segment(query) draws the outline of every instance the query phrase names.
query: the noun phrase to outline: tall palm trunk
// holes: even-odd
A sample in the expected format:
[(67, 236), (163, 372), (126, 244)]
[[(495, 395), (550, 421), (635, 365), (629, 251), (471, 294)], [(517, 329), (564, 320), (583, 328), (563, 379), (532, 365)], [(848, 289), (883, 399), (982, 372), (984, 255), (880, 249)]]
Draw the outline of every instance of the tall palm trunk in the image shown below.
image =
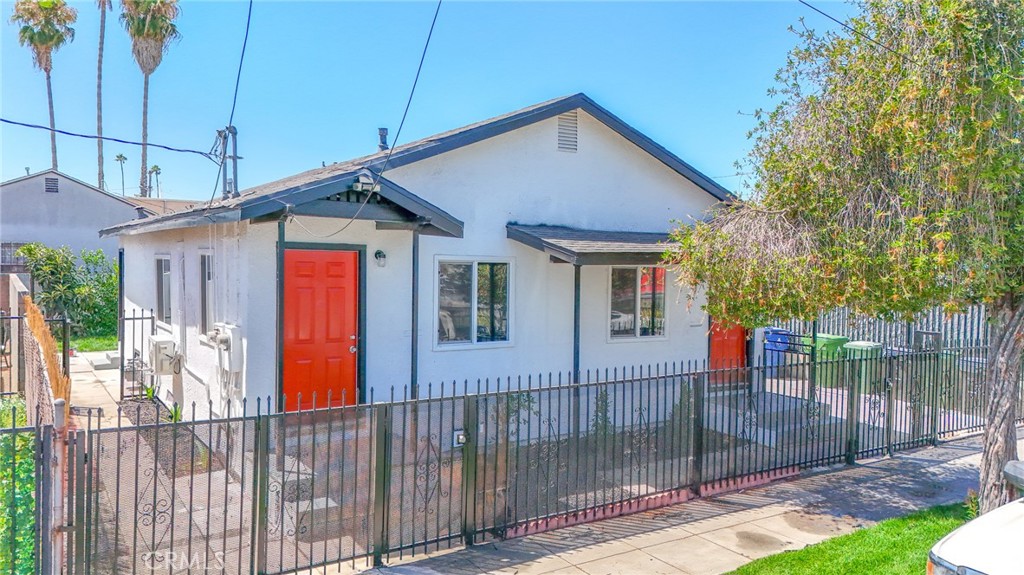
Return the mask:
[(53, 118), (53, 86), (50, 82), (50, 71), (46, 69), (46, 100), (50, 107), (50, 162), (54, 169), (57, 170), (57, 132), (55, 132), (57, 126)]
[(148, 167), (147, 162), (148, 121), (148, 106), (149, 74), (144, 74), (144, 85), (143, 96), (142, 119), (141, 158), (140, 196), (145, 197), (149, 197), (149, 192), (147, 184)]
[(100, 6), (100, 23), (98, 53), (97, 76), (97, 127), (98, 175), (97, 186), (101, 189), (105, 189), (104, 165), (102, 132), (102, 77), (105, 33), (106, 8), (105, 4)]
[(1024, 300), (1013, 295), (1006, 295), (995, 302), (989, 312), (991, 332), (985, 378), (990, 396), (983, 440), (984, 444), (981, 463), (979, 503), (982, 514), (1008, 502), (1014, 498), (1014, 488), (1003, 478), (1002, 471), (1006, 463), (1017, 458), (1015, 419), (1019, 392), (1022, 358), (1024, 348)]

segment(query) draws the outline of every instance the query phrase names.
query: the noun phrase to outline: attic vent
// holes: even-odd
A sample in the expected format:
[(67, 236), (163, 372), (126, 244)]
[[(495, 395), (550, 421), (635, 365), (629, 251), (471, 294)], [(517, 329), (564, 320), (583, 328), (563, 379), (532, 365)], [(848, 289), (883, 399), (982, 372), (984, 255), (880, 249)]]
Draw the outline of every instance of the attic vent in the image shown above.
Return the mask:
[(573, 152), (577, 152), (578, 134), (578, 121), (577, 110), (564, 113), (558, 116), (558, 150), (562, 151)]
[(58, 178), (52, 178), (46, 177), (44, 183), (44, 192), (55, 193), (59, 192), (58, 184), (59, 182)]

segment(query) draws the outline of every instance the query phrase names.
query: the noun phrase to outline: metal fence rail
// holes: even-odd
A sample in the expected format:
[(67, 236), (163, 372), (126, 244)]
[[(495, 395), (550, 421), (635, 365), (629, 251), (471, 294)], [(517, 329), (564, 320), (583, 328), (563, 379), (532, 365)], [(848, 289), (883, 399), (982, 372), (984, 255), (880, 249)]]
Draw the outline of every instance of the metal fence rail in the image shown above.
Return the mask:
[[(710, 370), (705, 364), (665, 364), (632, 368), (455, 382), (426, 386), (424, 398), (391, 396), (382, 402), (336, 407), (332, 398), (314, 398), (314, 410), (268, 413), (262, 400), (239, 416), (203, 421), (170, 421), (173, 410), (142, 403), (117, 415), (122, 426), (77, 430), (66, 437), (67, 489), (63, 522), (68, 525), (65, 574), (166, 572), (283, 573), (358, 560), (374, 563), (442, 548), (514, 536), (658, 506), (795, 473), (798, 469), (858, 459), (937, 442), (952, 434), (981, 427), (987, 402), (983, 346), (912, 351), (779, 365)], [(1018, 398), (1018, 414), (1024, 414), (1024, 399)]]

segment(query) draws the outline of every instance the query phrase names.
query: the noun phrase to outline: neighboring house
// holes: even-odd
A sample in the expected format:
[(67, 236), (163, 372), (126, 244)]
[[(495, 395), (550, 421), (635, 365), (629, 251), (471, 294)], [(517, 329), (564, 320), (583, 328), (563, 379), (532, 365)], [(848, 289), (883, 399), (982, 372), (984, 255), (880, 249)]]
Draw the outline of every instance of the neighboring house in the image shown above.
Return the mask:
[(110, 259), (116, 260), (118, 249), (117, 238), (100, 238), (99, 230), (137, 217), (140, 206), (146, 215), (158, 215), (191, 208), (196, 202), (189, 200), (167, 200), (163, 199), (124, 197), (112, 194), (53, 169), (43, 171), (0, 183), (0, 273), (26, 273), (25, 261), (15, 253), (24, 244), (38, 242), (53, 247), (68, 246), (77, 254), (82, 250), (102, 249)]
[(322, 407), (330, 390), (334, 403), (379, 400), (409, 387), (413, 395), (426, 396), (426, 386), (459, 381), (533, 374), (708, 358), (708, 320), (697, 304), (690, 308), (671, 271), (657, 266), (673, 222), (700, 218), (711, 205), (734, 199), (726, 190), (580, 93), (394, 148), (375, 193), (369, 192), (389, 152), (330, 165), (252, 188), (235, 197), (174, 214), (132, 221), (103, 230), (104, 237), (119, 236), (124, 253), (125, 297), (129, 309), (155, 310), (158, 334), (172, 341), (182, 356), (182, 387), (173, 393), (170, 377), (161, 377), (161, 399), (198, 403), (199, 412), (212, 400), (214, 415), (224, 415), (228, 403), (273, 396), (276, 410), (284, 393), (288, 410), (311, 404), (314, 391)]

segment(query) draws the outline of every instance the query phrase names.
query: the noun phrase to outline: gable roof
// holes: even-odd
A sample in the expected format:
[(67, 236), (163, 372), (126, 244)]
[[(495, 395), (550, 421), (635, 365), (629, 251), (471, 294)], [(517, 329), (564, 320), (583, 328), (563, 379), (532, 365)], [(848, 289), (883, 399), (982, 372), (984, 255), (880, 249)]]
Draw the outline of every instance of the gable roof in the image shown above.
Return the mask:
[(581, 109), (692, 182), (719, 201), (730, 201), (736, 199), (729, 191), (669, 151), (629, 125), (582, 93), (555, 99), (486, 120), (394, 147), (388, 160), (388, 151), (383, 151), (358, 158), (310, 170), (245, 190), (239, 199), (252, 195), (259, 195), (287, 189), (358, 168), (364, 168), (379, 171), (387, 158), (387, 169), (392, 169), (425, 159), (530, 125), (575, 109)]
[[(132, 198), (120, 196), (113, 194), (81, 180), (59, 171), (53, 168), (50, 168), (42, 171), (11, 179), (0, 183), (0, 187), (2, 187), (48, 175), (55, 175), (71, 181), (95, 192), (133, 207), (140, 207), (140, 204), (134, 202)], [(143, 205), (142, 207), (151, 214), (157, 213)]]
[[(538, 104), (480, 122), (435, 135), (362, 157), (313, 169), (244, 190), (238, 197), (219, 200), (181, 212), (130, 222), (100, 231), (102, 235), (142, 232), (210, 224), (216, 221), (236, 221), (253, 217), (244, 213), (256, 213), (255, 205), (275, 205), (278, 212), (283, 204), (296, 205), (299, 197), (309, 201), (316, 198), (309, 197), (308, 190), (344, 180), (349, 182), (360, 173), (378, 174), (383, 168), (392, 169), (426, 159), (536, 123), (575, 109), (581, 109), (679, 174), (719, 201), (732, 201), (736, 199), (729, 191), (583, 94), (579, 93)], [(460, 237), (462, 222), (382, 177), (380, 182), (392, 190), (401, 190), (398, 196), (429, 210), (428, 218), (442, 214), (450, 219), (447, 223), (458, 226)], [(213, 213), (229, 214), (215, 220), (211, 217)]]

